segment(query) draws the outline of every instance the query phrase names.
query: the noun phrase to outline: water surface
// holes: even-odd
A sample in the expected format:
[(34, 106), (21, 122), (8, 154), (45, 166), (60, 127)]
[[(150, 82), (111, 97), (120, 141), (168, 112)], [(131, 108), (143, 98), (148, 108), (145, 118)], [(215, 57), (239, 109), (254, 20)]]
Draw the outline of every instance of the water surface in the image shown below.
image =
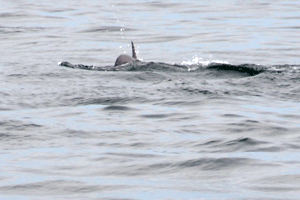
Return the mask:
[[(9, 200), (64, 199), (298, 199), (300, 190), (300, 145), (299, 100), (300, 84), (299, 33), (300, 3), (296, 1), (205, 1), (171, 1), (84, 1), (53, 1), (49, 2), (23, 1), (1, 2), (0, 23), (0, 34), (2, 49), (0, 57), (0, 160), (0, 198)], [(130, 40), (135, 42), (140, 62), (135, 62), (116, 68), (112, 66), (120, 53), (131, 53)]]

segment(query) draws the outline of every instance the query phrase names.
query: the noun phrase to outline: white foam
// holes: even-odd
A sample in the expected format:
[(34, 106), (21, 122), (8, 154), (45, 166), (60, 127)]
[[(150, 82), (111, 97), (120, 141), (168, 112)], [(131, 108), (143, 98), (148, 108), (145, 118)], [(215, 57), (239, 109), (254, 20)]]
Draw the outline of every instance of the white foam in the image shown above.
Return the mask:
[(57, 65), (60, 66), (61, 66), (61, 63), (63, 62), (58, 62)]
[(193, 56), (192, 60), (188, 61), (184, 61), (180, 64), (185, 65), (199, 65), (199, 64), (203, 66), (207, 66), (212, 63), (228, 64), (230, 63), (226, 61), (215, 60), (211, 60), (211, 58), (208, 59), (210, 60), (204, 60), (204, 59), (199, 57), (195, 55), (196, 56)]

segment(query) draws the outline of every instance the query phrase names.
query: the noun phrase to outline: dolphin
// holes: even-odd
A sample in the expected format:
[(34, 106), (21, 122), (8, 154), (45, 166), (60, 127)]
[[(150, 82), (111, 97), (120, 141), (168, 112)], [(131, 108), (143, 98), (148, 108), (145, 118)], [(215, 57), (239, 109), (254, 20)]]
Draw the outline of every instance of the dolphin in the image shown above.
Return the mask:
[(137, 60), (137, 58), (134, 45), (132, 41), (131, 40), (132, 50), (132, 57), (130, 57), (130, 56), (126, 54), (122, 54), (117, 58), (115, 62), (115, 66), (117, 66), (125, 64), (135, 60)]

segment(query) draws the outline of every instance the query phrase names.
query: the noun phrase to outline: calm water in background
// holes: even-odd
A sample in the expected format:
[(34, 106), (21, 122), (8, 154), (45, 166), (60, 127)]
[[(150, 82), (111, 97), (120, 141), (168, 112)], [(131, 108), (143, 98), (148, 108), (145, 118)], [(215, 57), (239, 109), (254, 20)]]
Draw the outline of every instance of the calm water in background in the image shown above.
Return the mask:
[[(173, 1), (50, 1), (1, 1), (0, 22), (1, 51), (0, 58), (0, 199), (165, 199), (299, 199), (300, 187), (300, 102), (300, 57), (299, 38), (300, 2), (296, 1), (198, 1)], [(120, 71), (104, 71), (73, 69), (57, 66), (57, 62), (66, 61), (75, 64), (102, 66), (111, 66), (120, 53), (132, 53), (129, 46), (131, 39), (135, 42), (139, 58), (146, 62), (138, 68)], [(249, 64), (245, 68), (262, 67), (257, 75), (239, 72), (240, 64)], [(232, 63), (233, 70), (220, 70), (210, 65), (216, 63)], [(182, 67), (190, 69), (181, 71)]]

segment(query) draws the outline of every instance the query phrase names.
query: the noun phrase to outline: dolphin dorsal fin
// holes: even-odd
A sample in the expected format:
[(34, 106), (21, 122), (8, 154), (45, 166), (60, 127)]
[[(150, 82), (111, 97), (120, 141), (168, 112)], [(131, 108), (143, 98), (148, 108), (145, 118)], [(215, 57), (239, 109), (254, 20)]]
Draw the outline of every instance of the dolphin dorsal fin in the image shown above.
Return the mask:
[(132, 50), (132, 57), (135, 59), (137, 59), (135, 48), (133, 42), (131, 40)]

